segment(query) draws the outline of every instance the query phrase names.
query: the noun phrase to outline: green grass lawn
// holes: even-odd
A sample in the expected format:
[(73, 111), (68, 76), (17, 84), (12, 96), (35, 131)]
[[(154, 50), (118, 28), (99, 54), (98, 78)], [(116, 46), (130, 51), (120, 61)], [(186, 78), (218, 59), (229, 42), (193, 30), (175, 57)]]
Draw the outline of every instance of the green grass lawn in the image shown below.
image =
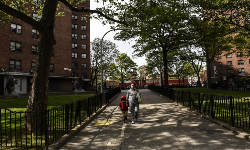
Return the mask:
[[(85, 98), (93, 96), (95, 94), (84, 94), (82, 95), (65, 95), (49, 96), (48, 99), (48, 108), (50, 108), (60, 106), (74, 102), (78, 100), (85, 99)], [(11, 110), (16, 111), (20, 110), (25, 111), (27, 106), (28, 99), (27, 97), (25, 98), (16, 98), (6, 99), (0, 98), (0, 108), (11, 108)]]
[(250, 98), (250, 92), (235, 91), (223, 90), (215, 90), (207, 88), (173, 88), (176, 90), (183, 91), (187, 91), (199, 93), (210, 94), (219, 95), (230, 96), (237, 97), (246, 98)]

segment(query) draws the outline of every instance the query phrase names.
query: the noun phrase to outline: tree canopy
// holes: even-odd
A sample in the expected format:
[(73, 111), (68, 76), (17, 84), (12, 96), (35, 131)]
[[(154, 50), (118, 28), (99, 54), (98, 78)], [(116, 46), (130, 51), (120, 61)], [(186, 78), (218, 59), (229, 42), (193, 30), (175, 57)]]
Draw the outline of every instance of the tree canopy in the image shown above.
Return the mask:
[(116, 59), (116, 64), (115, 62), (116, 69), (113, 69), (116, 71), (115, 76), (116, 74), (115, 79), (121, 82), (122, 83), (122, 87), (124, 87), (123, 85), (124, 81), (128, 81), (134, 79), (136, 79), (138, 77), (137, 70), (138, 72), (137, 64), (125, 53), (121, 53)]
[[(113, 63), (115, 63), (115, 60), (120, 53), (118, 49), (116, 44), (108, 40), (103, 40), (102, 43), (102, 58), (103, 76), (105, 81), (108, 77), (110, 73), (108, 72), (112, 71), (110, 69)], [(101, 72), (100, 70), (101, 66), (101, 52), (100, 54), (101, 49), (99, 48), (101, 48), (100, 43), (101, 45), (101, 39), (99, 38), (95, 38), (91, 43), (91, 74), (97, 74)], [(92, 82), (95, 80), (96, 76), (92, 76)], [(97, 69), (96, 71), (95, 73), (95, 69)]]

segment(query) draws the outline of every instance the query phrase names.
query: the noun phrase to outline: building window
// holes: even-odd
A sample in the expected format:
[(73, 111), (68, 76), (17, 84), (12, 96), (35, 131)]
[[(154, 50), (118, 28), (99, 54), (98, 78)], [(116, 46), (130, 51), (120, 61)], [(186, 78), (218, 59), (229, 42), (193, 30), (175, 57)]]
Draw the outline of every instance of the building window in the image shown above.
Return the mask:
[(12, 69), (21, 70), (21, 61), (19, 60), (10, 60), (9, 64), (9, 68)]
[(83, 69), (87, 68), (87, 64), (86, 63), (82, 63), (82, 68), (85, 68)]
[(77, 24), (72, 24), (72, 29), (73, 29), (77, 30)]
[(36, 63), (35, 62), (31, 62), (31, 73), (33, 73), (35, 69)]
[(78, 68), (78, 63), (72, 63), (72, 68), (75, 68), (73, 69)]
[(48, 71), (53, 72), (54, 72), (54, 64), (50, 64), (50, 70)]
[(87, 57), (87, 54), (83, 54), (85, 53), (81, 54), (81, 58), (84, 59), (88, 58)]
[(38, 20), (42, 19), (41, 18), (41, 16), (37, 15), (38, 14), (33, 12), (33, 16), (32, 14), (33, 19)]
[(77, 53), (72, 53), (72, 58), (77, 58)]
[(219, 67), (222, 67), (222, 62), (219, 62)]
[(227, 64), (228, 66), (232, 66), (232, 64), (233, 66), (232, 61), (227, 61)]
[(232, 53), (230, 53), (226, 55), (226, 58), (232, 58)]
[(31, 53), (33, 54), (37, 54), (38, 52), (38, 46), (34, 45), (32, 45), (32, 49)]
[(238, 65), (244, 65), (244, 61), (242, 60), (238, 60)]
[(227, 72), (229, 74), (233, 74), (233, 69), (228, 69)]
[(81, 28), (81, 30), (87, 30), (85, 25), (82, 25)]
[(81, 18), (81, 22), (82, 21), (86, 22), (87, 20), (87, 18), (82, 16)]
[(237, 52), (237, 57), (242, 57), (243, 55), (243, 53), (241, 52)]
[(87, 45), (85, 44), (81, 44), (81, 48), (82, 50), (87, 49)]
[(82, 73), (82, 79), (86, 79), (87, 77), (87, 73)]
[(39, 32), (37, 30), (33, 29), (32, 30), (32, 38), (38, 38)]
[(11, 23), (11, 31), (12, 33), (21, 34), (22, 32), (22, 26), (14, 23)]
[(34, 4), (34, 5), (39, 6), (41, 6), (42, 2), (41, 0), (33, 0)]
[(77, 39), (77, 34), (72, 33), (74, 34), (72, 34), (72, 39)]
[(16, 51), (21, 52), (22, 48), (22, 43), (20, 42), (10, 41), (10, 50), (12, 51)]
[(77, 15), (72, 15), (72, 20), (77, 20)]
[(221, 55), (218, 55), (218, 59), (221, 59)]
[(72, 49), (76, 49), (77, 47), (77, 43), (72, 43)]
[(74, 72), (72, 72), (71, 75), (73, 77), (78, 77), (78, 73)]
[(222, 70), (219, 70), (219, 74), (222, 74)]
[(241, 73), (245, 73), (244, 68), (239, 68), (238, 72)]
[(87, 35), (81, 35), (81, 39), (84, 40), (88, 39), (87, 38)]

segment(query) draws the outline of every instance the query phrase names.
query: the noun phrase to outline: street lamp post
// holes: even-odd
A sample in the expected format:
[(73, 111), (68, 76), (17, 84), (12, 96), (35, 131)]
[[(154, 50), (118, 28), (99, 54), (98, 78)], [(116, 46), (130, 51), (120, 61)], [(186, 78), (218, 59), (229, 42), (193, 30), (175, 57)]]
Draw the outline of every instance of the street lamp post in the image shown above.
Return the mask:
[(100, 65), (101, 63), (101, 93), (103, 93), (103, 65), (102, 52), (103, 40), (106, 35), (107, 34), (112, 31), (121, 30), (123, 29), (112, 29), (108, 31), (103, 35), (103, 36), (101, 40), (101, 45), (100, 43), (101, 47), (101, 53), (100, 51), (101, 60)]

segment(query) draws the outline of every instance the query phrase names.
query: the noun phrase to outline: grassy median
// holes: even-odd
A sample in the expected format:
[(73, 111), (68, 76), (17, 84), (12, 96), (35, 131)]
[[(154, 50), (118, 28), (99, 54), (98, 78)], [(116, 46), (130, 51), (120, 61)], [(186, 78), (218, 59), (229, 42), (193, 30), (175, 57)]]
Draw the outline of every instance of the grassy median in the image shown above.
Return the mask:
[[(50, 108), (60, 106), (74, 102), (78, 100), (81, 100), (92, 96), (95, 94), (84, 94), (80, 95), (63, 95), (49, 96), (48, 99), (48, 108)], [(0, 108), (10, 108), (18, 109), (24, 111), (26, 110), (27, 106), (28, 99), (27, 97), (25, 98), (0, 98)]]
[(218, 95), (231, 96), (235, 97), (250, 98), (250, 91), (245, 91), (247, 92), (242, 91), (238, 91), (222, 90), (217, 90), (206, 88), (173, 88), (176, 90), (183, 91), (187, 91), (199, 93), (210, 94)]

